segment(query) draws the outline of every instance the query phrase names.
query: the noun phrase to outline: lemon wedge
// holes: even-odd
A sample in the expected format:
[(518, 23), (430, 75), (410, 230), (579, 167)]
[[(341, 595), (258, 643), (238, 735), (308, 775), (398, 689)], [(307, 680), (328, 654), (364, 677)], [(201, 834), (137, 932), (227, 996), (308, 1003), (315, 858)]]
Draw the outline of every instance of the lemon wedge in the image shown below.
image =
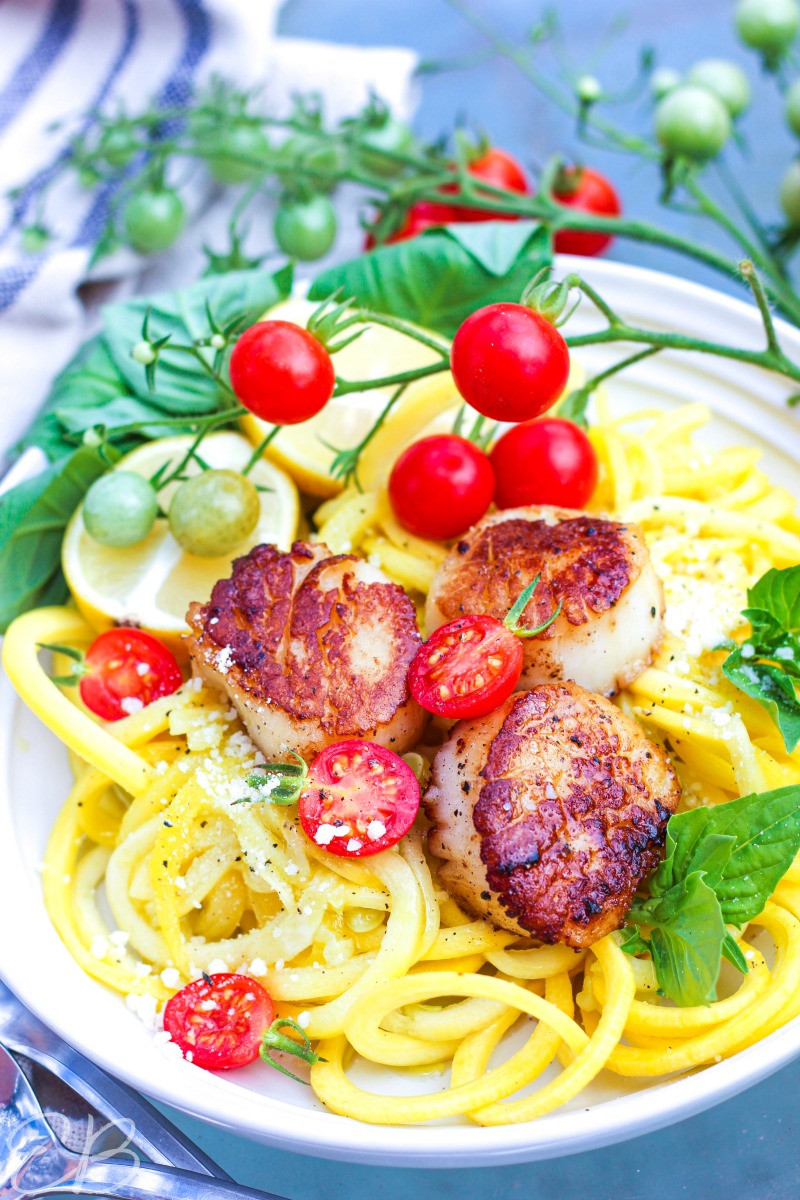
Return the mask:
[[(303, 492), (325, 498), (338, 494), (345, 485), (330, 474), (336, 450), (352, 449), (362, 440), (391, 395), (393, 388), (374, 388), (366, 391), (333, 398), (317, 416), (299, 425), (284, 427), (266, 450), (267, 457), (289, 473)], [(359, 338), (334, 355), (336, 373), (342, 379), (359, 380), (384, 377), (430, 364), (437, 360), (437, 353), (407, 335), (379, 325), (367, 326)], [(392, 462), (401, 444), (412, 439), (416, 429), (434, 418), (439, 411), (459, 402), (451, 374), (447, 371), (410, 384), (387, 421), (381, 445), (395, 445)], [(266, 315), (270, 320), (286, 320), (305, 327), (317, 304), (303, 299), (290, 299), (271, 309)], [(241, 423), (244, 431), (254, 444), (259, 444), (272, 427), (254, 416), (246, 416)], [(371, 486), (358, 471), (363, 487)]]
[[(87, 533), (80, 508), (66, 530), (61, 560), (66, 580), (82, 614), (92, 626), (101, 631), (121, 622), (136, 623), (179, 651), (182, 636), (187, 630), (185, 615), (190, 602), (207, 600), (215, 583), (229, 574), (231, 562), (261, 542), (288, 548), (296, 534), (299, 516), (299, 499), (295, 485), (284, 472), (271, 463), (261, 459), (248, 476), (261, 490), (261, 513), (257, 525), (248, 538), (221, 557), (201, 558), (186, 553), (171, 535), (166, 519), (158, 519), (148, 537), (133, 547), (113, 548), (99, 544)], [(121, 460), (116, 469), (132, 471), (149, 478), (165, 463), (177, 465), (193, 440), (189, 437), (172, 437), (142, 445)], [(246, 438), (234, 432), (217, 432), (203, 439), (201, 455), (209, 467), (241, 470), (249, 461), (253, 448)], [(166, 511), (178, 485), (177, 481), (159, 492), (159, 502)], [(183, 474), (195, 474), (202, 468), (192, 461)]]

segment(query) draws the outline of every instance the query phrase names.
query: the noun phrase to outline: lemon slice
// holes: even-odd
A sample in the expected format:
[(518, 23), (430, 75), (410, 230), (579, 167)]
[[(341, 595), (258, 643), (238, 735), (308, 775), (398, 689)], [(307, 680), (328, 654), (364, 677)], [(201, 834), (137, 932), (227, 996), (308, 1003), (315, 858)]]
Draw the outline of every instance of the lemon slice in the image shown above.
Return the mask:
[[(333, 399), (315, 418), (298, 425), (284, 427), (267, 449), (267, 456), (290, 474), (302, 491), (319, 497), (332, 497), (342, 490), (343, 482), (332, 477), (331, 468), (336, 450), (352, 449), (363, 439), (391, 394), (393, 388), (375, 388)], [(405, 334), (375, 324), (366, 328), (359, 338), (334, 356), (337, 375), (342, 379), (359, 380), (384, 377), (430, 364), (437, 360), (436, 353)], [(384, 429), (390, 444), (410, 441), (417, 427), (433, 419), (438, 411), (459, 402), (450, 371), (411, 384), (393, 411)], [(270, 310), (268, 318), (290, 321), (304, 327), (318, 305), (303, 299), (290, 299)], [(242, 422), (244, 432), (257, 445), (273, 426), (249, 415)], [(362, 486), (371, 486), (362, 478)], [(404, 419), (405, 412), (414, 415)]]
[[(296, 535), (299, 513), (298, 493), (291, 479), (273, 464), (261, 459), (249, 473), (254, 485), (267, 490), (261, 491), (261, 516), (250, 536), (223, 556), (203, 559), (186, 553), (171, 535), (166, 519), (158, 519), (147, 539), (129, 548), (112, 548), (98, 544), (87, 532), (79, 508), (68, 526), (63, 545), (62, 563), (67, 582), (82, 614), (99, 631), (121, 622), (136, 623), (166, 641), (174, 649), (179, 649), (182, 635), (187, 631), (185, 615), (190, 602), (207, 600), (215, 583), (229, 574), (231, 561), (260, 543), (271, 543), (287, 549)], [(189, 437), (176, 437), (150, 442), (125, 456), (116, 467), (150, 477), (166, 462), (177, 465), (193, 440)], [(219, 432), (205, 437), (201, 448), (202, 460), (212, 467), (242, 470), (253, 452), (249, 441), (235, 432)], [(179, 483), (175, 482), (159, 492), (159, 500), (165, 511)], [(202, 468), (193, 461), (183, 473), (195, 474)]]

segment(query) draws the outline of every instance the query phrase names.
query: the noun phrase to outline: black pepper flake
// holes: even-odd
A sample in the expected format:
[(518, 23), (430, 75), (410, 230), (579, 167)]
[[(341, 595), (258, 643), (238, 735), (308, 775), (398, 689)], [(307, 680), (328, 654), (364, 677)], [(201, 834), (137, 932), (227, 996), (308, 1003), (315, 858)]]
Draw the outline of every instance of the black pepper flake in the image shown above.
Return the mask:
[(462, 555), (467, 553), (469, 549), (469, 544), (465, 541), (460, 541), (457, 546), (457, 552)]
[(582, 740), (576, 735), (571, 735), (569, 740), (576, 745), (580, 747), (583, 745)]
[(164, 820), (163, 825), (168, 828), (172, 828), (173, 827), (173, 823), (167, 820)]
[(471, 790), (471, 782), (464, 780), (461, 785), (462, 791), (467, 795)]
[(491, 899), (491, 893), (488, 891), (482, 891), (480, 894), (482, 900), (487, 901)]
[(657, 614), (657, 610), (655, 606), (652, 606), (650, 612), (651, 612), (651, 616), (654, 620)]

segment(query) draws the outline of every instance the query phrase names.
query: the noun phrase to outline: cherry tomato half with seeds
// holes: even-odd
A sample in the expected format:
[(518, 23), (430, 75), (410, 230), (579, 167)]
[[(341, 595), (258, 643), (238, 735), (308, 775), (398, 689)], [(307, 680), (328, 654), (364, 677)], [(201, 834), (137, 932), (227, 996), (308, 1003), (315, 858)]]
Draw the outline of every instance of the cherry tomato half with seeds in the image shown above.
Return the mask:
[(468, 404), (484, 416), (503, 422), (519, 422), (537, 417), (551, 407), (563, 392), (569, 376), (569, 350), (560, 332), (540, 314), (522, 304), (496, 303), (478, 309), (465, 320), (456, 332), (451, 351), (451, 368), (457, 389)]
[(164, 1028), (181, 1050), (197, 1066), (210, 1070), (228, 1070), (246, 1065), (258, 1059), (262, 1036), (271, 1025), (274, 1017), (274, 1006), (268, 993), (252, 978), (238, 974), (221, 973), (199, 979), (189, 984), (171, 998), (164, 1009)]
[(545, 418), (516, 425), (500, 437), (490, 455), (496, 478), (495, 502), (500, 509), (543, 504), (576, 509), (583, 509), (596, 487), (598, 475), (598, 457), (586, 433), (572, 422), (557, 418)]
[[(620, 199), (611, 182), (599, 172), (587, 167), (568, 167), (562, 171), (553, 191), (554, 198), (563, 206), (602, 216), (617, 216), (622, 210)], [(609, 234), (567, 230), (555, 233), (554, 244), (555, 252), (588, 256), (597, 256), (611, 244), (613, 237)]]
[(274, 424), (295, 424), (305, 421), (322, 410), (331, 398), (335, 384), (335, 373), (331, 357), (326, 348), (306, 329), (287, 321), (269, 320), (254, 324), (240, 336), (233, 349), (230, 361), (230, 380), (233, 391), (244, 406), (257, 417)]
[(411, 768), (390, 750), (373, 743), (352, 739), (336, 743), (324, 749), (314, 760), (309, 770), (309, 784), (299, 797), (298, 808), (300, 822), (307, 836), (317, 844), (339, 857), (358, 858), (374, 855), (396, 844), (411, 828), (420, 805), (419, 784)]
[(165, 645), (149, 633), (135, 628), (120, 627), (101, 634), (90, 646), (86, 653), (79, 685), (81, 699), (94, 714), (108, 721), (119, 720), (140, 710), (159, 698), (172, 694), (183, 684), (183, 677), (175, 657)]
[(460, 719), (482, 716), (494, 710), (513, 692), (522, 672), (524, 656), (521, 640), (500, 621), (486, 613), (459, 618), (437, 629), (417, 653), (409, 670), (409, 687), (416, 701), (428, 711), (447, 718)]
[(494, 474), (488, 456), (470, 441), (455, 434), (431, 435), (413, 443), (400, 455), (391, 472), (388, 487), (390, 502), (399, 521), (408, 531), (420, 537), (441, 540), (457, 536), (466, 530), (484, 515), (492, 500), (495, 486)]

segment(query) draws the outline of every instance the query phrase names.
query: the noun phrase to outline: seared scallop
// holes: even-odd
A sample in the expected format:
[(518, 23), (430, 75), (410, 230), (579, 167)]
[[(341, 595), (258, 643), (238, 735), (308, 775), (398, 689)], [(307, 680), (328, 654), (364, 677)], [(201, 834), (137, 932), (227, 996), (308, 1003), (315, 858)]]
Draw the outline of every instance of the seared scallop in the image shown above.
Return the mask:
[(191, 604), (187, 617), (191, 631), (189, 650), (195, 672), (228, 694), (254, 741), (268, 759), (276, 759), (293, 750), (308, 760), (327, 745), (352, 736), (373, 741), (400, 753), (412, 748), (425, 728), (427, 715), (408, 692), (407, 670), (421, 642), (414, 607), (404, 591), (375, 568), (353, 555), (332, 556), (325, 546), (296, 542), (288, 553), (269, 545), (260, 545), (234, 563), (231, 578), (217, 582), (207, 605)]
[(510, 697), (489, 716), (457, 724), (436, 755), (424, 806), (434, 826), (429, 837), (430, 850), (443, 861), (437, 870), (443, 887), (468, 911), (520, 936), (583, 948), (619, 926), (640, 883), (662, 858), (667, 821), (678, 805), (680, 792), (676, 777), (664, 751), (649, 741), (639, 726), (607, 700), (570, 683), (544, 685)]
[(426, 619), (428, 635), (441, 625), (466, 614), (485, 613), (502, 620), (527, 585), (539, 574), (541, 579), (520, 620), (531, 629), (543, 623), (561, 603), (559, 616), (542, 634), (524, 641), (525, 662), (518, 689), (569, 678), (591, 691), (608, 696), (632, 681), (648, 666), (663, 635), (663, 591), (639, 527), (580, 512), (543, 506), (511, 509), (485, 517), (455, 545), (436, 574), (427, 602)]

